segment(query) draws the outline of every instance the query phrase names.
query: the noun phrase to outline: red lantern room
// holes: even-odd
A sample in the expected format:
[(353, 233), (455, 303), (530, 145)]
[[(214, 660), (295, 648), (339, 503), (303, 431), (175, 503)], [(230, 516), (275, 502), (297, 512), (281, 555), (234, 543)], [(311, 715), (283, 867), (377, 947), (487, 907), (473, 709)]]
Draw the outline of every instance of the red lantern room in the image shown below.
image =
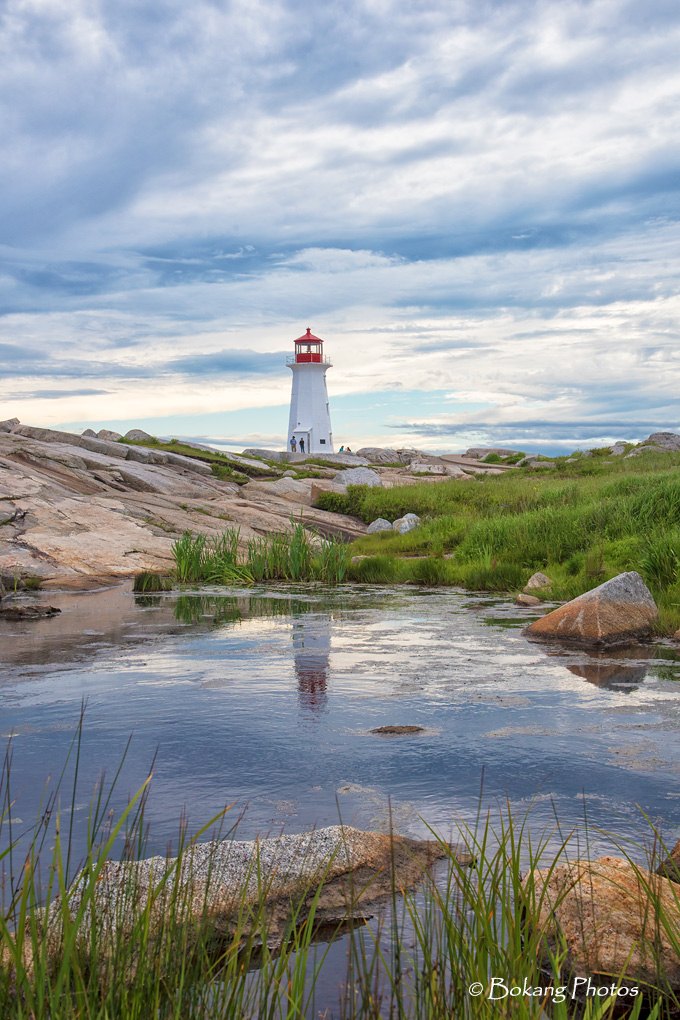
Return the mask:
[(308, 327), (305, 334), (294, 341), (295, 345), (295, 363), (321, 363), (323, 360), (323, 341), (311, 333), (311, 329)]

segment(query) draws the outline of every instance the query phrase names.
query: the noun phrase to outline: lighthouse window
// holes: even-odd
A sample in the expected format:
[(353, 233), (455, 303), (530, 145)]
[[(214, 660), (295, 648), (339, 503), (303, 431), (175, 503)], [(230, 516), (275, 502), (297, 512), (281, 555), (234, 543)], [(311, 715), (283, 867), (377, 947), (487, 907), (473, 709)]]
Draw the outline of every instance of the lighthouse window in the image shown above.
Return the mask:
[(319, 440), (320, 444), (324, 445), (326, 444), (326, 440), (325, 439), (321, 439)]

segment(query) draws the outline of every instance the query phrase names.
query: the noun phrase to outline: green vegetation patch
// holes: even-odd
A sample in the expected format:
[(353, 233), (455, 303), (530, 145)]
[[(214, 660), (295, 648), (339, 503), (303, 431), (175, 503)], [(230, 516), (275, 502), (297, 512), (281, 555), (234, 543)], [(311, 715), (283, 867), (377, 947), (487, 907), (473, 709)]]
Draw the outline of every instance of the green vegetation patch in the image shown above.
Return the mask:
[(240, 529), (227, 528), (220, 537), (209, 539), (205, 534), (186, 531), (173, 545), (172, 550), (175, 563), (175, 577), (180, 583), (249, 584), (268, 580), (317, 581), (333, 584), (343, 581), (347, 576), (351, 554), (347, 544), (337, 537), (324, 538), (310, 533), (300, 520), (291, 519), (291, 531), (287, 533), (275, 533), (248, 541), (245, 556), (239, 553)]
[[(404, 535), (385, 532), (355, 540), (351, 551), (366, 558), (351, 567), (350, 578), (369, 583), (411, 582), (454, 585), (475, 590), (516, 592), (534, 571), (544, 571), (554, 582), (548, 597), (558, 600), (569, 600), (623, 571), (638, 570), (650, 588), (661, 611), (656, 630), (663, 634), (674, 633), (680, 626), (680, 454), (650, 451), (643, 457), (627, 460), (618, 456), (607, 463), (607, 450), (569, 464), (559, 457), (554, 470), (539, 473), (521, 469), (494, 476), (477, 475), (475, 482), (454, 480), (384, 489), (349, 485), (347, 495), (324, 493), (317, 502), (318, 507), (355, 516), (368, 524), (379, 517), (392, 521), (412, 511), (422, 518), (422, 526)], [(415, 554), (426, 558), (410, 563), (406, 557)]]

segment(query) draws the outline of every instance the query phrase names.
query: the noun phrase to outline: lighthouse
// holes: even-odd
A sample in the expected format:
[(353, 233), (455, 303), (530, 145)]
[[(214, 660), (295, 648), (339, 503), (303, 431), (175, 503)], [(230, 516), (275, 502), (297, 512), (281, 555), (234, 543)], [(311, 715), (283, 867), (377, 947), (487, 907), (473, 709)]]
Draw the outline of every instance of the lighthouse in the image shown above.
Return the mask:
[(294, 437), (299, 450), (304, 440), (304, 452), (314, 454), (333, 453), (333, 444), (326, 379), (326, 373), (332, 362), (323, 355), (323, 341), (312, 334), (308, 326), (306, 333), (294, 341), (295, 354), (285, 359), (293, 374), (288, 435), (288, 441)]

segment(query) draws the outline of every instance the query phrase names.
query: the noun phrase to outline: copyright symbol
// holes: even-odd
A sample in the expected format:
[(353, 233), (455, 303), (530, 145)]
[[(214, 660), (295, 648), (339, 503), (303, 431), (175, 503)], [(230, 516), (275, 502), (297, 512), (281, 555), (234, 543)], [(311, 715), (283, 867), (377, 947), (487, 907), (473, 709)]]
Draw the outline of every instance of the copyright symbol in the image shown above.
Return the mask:
[(473, 996), (478, 996), (482, 994), (484, 990), (483, 984), (479, 982), (473, 982), (469, 987), (469, 993)]

